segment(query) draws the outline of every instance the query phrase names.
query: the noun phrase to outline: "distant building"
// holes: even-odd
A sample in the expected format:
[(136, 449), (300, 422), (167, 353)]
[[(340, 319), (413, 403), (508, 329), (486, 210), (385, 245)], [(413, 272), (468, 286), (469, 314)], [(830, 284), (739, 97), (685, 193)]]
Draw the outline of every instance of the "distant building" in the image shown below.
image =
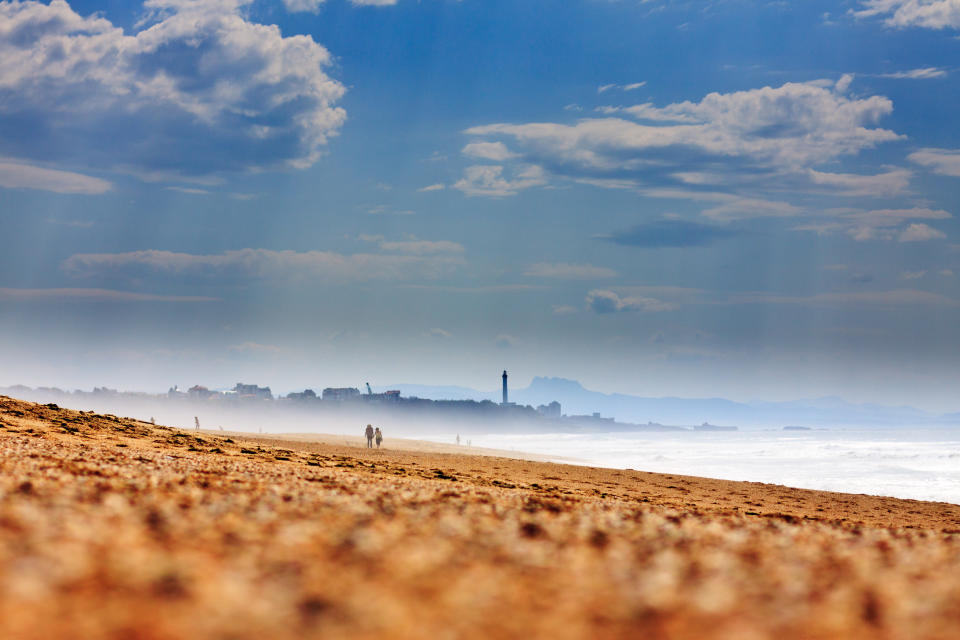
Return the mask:
[(323, 401), (344, 401), (357, 399), (360, 394), (359, 388), (325, 388), (322, 392), (322, 397)]
[(377, 401), (396, 402), (400, 400), (401, 390), (389, 390), (381, 393), (369, 393), (361, 396), (362, 399), (366, 401)]
[(208, 389), (207, 387), (199, 385), (195, 385), (188, 390), (188, 396), (193, 399), (207, 399), (216, 394), (216, 392)]
[(537, 412), (544, 417), (555, 418), (561, 417), (561, 407), (560, 402), (554, 401), (546, 405), (539, 405), (537, 408)]
[(317, 394), (311, 389), (305, 389), (304, 391), (299, 393), (295, 392), (289, 393), (286, 397), (291, 400), (302, 401), (314, 400), (317, 399)]
[[(105, 387), (94, 387), (92, 394), (102, 396), (116, 396), (120, 394), (116, 389), (112, 389)], [(40, 388), (37, 390), (49, 391), (53, 391), (60, 392), (60, 390), (55, 388)]]
[(502, 376), (502, 404), (505, 405), (509, 404), (508, 399), (508, 375), (506, 370), (504, 370)]
[(610, 417), (602, 417), (599, 412), (595, 412), (590, 415), (578, 415), (566, 416), (565, 419), (575, 422), (586, 423), (614, 423), (616, 418)]
[(269, 387), (260, 387), (254, 384), (245, 384), (237, 382), (233, 390), (238, 397), (248, 399), (252, 398), (269, 400), (273, 399), (272, 393)]

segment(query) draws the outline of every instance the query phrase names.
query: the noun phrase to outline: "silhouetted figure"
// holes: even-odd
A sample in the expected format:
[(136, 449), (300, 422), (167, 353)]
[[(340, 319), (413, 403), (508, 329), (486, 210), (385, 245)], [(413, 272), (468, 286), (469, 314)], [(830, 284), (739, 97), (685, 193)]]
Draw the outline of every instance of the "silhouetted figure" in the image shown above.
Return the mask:
[(456, 443), (459, 447), (460, 443), (460, 437), (458, 433), (456, 436)]
[(368, 424), (365, 430), (365, 434), (367, 441), (367, 447), (372, 449), (373, 445), (373, 440), (375, 433), (374, 429), (372, 425)]
[(200, 430), (200, 425), (198, 417), (195, 416), (195, 430), (198, 431)]
[(378, 426), (375, 430), (375, 440), (377, 448), (379, 449), (383, 440), (383, 436), (380, 428)]

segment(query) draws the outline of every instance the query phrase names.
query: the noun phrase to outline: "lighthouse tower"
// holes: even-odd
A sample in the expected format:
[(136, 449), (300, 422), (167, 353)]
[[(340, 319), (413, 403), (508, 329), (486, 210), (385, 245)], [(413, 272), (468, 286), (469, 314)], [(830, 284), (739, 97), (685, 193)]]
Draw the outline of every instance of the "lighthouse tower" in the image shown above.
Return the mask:
[(507, 406), (508, 402), (508, 377), (507, 372), (508, 371), (504, 370), (502, 376), (502, 404)]

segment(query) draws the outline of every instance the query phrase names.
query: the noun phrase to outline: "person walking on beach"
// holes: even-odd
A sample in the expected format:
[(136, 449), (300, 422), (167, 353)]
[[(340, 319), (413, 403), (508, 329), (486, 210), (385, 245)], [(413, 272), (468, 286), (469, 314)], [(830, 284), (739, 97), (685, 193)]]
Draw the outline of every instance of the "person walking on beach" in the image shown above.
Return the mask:
[(365, 434), (367, 441), (367, 447), (372, 449), (373, 445), (373, 440), (375, 433), (372, 425), (368, 424), (365, 430)]
[(375, 430), (375, 441), (378, 450), (381, 446), (382, 440), (383, 440), (383, 436), (380, 428), (378, 426)]

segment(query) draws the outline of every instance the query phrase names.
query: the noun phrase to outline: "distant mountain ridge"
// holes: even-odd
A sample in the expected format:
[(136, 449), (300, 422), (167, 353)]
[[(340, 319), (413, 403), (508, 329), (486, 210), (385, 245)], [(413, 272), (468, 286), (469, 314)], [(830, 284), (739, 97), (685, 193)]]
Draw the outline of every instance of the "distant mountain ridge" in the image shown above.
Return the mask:
[[(577, 381), (563, 378), (538, 376), (525, 388), (510, 389), (509, 397), (512, 402), (535, 406), (553, 401), (560, 401), (564, 415), (580, 415), (598, 412), (607, 417), (614, 417), (620, 422), (692, 425), (705, 422), (743, 426), (780, 428), (785, 425), (828, 426), (890, 426), (952, 424), (960, 423), (960, 412), (938, 415), (907, 406), (889, 406), (851, 403), (837, 397), (827, 397), (780, 402), (760, 402), (746, 403), (720, 398), (646, 397), (619, 393), (609, 394), (586, 389)], [(467, 399), (500, 401), (500, 390), (480, 391), (460, 386), (441, 386), (399, 384), (388, 387), (401, 390), (403, 395), (434, 399)]]

